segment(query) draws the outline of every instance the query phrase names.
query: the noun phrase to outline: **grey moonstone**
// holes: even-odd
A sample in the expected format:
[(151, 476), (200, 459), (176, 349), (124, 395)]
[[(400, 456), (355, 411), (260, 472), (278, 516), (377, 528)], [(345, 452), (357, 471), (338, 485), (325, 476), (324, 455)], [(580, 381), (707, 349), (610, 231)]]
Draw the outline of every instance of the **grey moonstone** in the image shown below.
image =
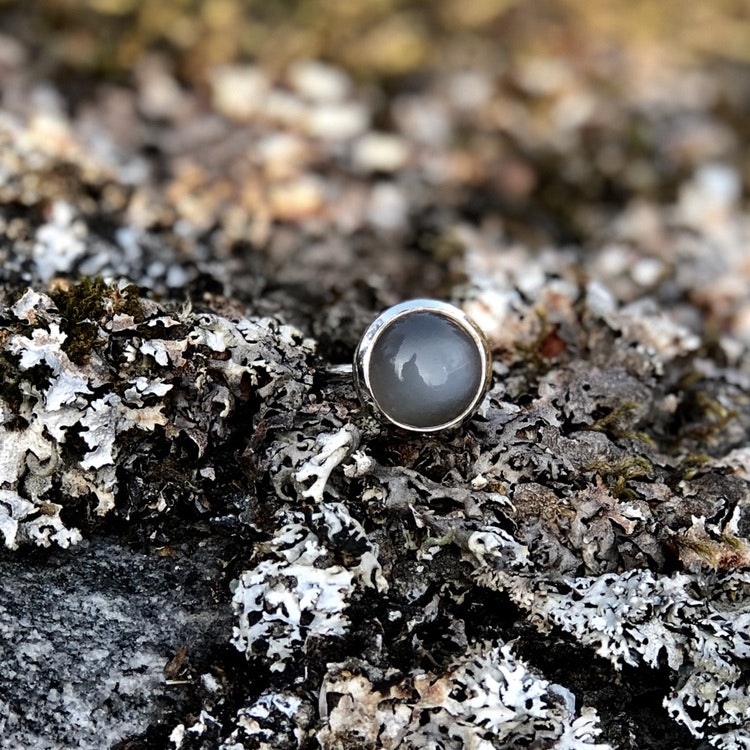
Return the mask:
[(369, 364), (369, 380), (372, 395), (386, 416), (401, 424), (419, 429), (427, 429), (449, 423), (462, 415), (472, 404), (483, 385), (483, 354), (468, 332), (447, 317), (433, 312), (419, 311), (398, 318), (383, 330), (373, 344)]

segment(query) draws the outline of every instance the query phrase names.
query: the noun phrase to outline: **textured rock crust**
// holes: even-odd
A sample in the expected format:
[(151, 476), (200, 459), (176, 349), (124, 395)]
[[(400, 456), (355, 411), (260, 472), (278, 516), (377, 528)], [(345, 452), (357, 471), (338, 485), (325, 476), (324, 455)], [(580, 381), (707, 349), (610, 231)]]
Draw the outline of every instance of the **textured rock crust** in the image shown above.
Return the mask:
[[(393, 748), (750, 749), (750, 695), (745, 671), (750, 652), (750, 277), (741, 79), (721, 60), (691, 62), (660, 48), (658, 77), (651, 56), (624, 43), (610, 55), (573, 25), (573, 46), (553, 57), (529, 46), (478, 45), (475, 58), (449, 57), (410, 78), (402, 70), (359, 87), (344, 68), (302, 59), (281, 68), (266, 61), (211, 67), (198, 86), (176, 74), (167, 56), (145, 55), (127, 85), (101, 81), (81, 96), (27, 66), (32, 51), (21, 41), (0, 36), (0, 534), (4, 548), (0, 557), (0, 747), (216, 750)], [(380, 309), (404, 297), (443, 297), (463, 307), (486, 332), (495, 356), (493, 384), (476, 416), (463, 428), (425, 437), (387, 428), (358, 403), (352, 384), (326, 371), (350, 359), (359, 335)], [(546, 26), (518, 10), (496, 29), (510, 40)], [(466, 49), (449, 33), (446, 51)]]

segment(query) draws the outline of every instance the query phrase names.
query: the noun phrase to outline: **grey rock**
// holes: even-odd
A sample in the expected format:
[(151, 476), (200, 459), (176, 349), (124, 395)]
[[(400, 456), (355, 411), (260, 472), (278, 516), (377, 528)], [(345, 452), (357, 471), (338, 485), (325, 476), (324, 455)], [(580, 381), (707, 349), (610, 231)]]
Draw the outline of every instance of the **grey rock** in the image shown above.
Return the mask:
[(145, 731), (149, 725), (182, 713), (195, 695), (181, 680), (168, 681), (165, 669), (186, 644), (185, 660), (200, 664), (217, 645), (225, 641), (230, 628), (227, 603), (215, 600), (214, 589), (221, 575), (215, 562), (216, 548), (205, 547), (167, 558), (132, 550), (115, 538), (95, 537), (66, 552), (56, 549), (18, 556), (2, 553), (0, 564), (0, 747), (9, 750), (49, 750), (56, 747), (95, 750), (110, 747), (126, 736)]

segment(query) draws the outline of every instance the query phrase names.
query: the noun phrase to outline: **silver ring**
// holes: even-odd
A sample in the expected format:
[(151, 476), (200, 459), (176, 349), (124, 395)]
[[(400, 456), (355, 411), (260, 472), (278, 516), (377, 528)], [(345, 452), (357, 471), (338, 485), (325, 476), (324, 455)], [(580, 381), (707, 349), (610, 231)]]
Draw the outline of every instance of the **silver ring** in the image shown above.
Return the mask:
[(389, 423), (410, 431), (428, 433), (455, 427), (470, 417), (479, 406), (490, 385), (492, 373), (491, 353), (487, 341), (478, 326), (459, 308), (441, 301), (426, 299), (417, 299), (398, 304), (382, 312), (365, 331), (355, 351), (353, 369), (355, 385), (362, 401), (374, 409)]

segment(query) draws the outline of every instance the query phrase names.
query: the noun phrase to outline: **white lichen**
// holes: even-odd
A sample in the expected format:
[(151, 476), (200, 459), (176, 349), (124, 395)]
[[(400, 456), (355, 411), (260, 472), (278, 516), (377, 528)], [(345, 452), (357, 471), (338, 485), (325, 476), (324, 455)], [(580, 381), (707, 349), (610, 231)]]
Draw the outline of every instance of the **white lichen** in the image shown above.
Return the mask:
[[(248, 743), (260, 750), (271, 750), (281, 742), (292, 743), (285, 746), (300, 748), (304, 746), (309, 734), (308, 728), (313, 718), (312, 706), (302, 701), (300, 697), (289, 692), (267, 692), (260, 695), (252, 704), (240, 709), (234, 720), (235, 728), (220, 746), (219, 750), (244, 750)], [(281, 737), (279, 729), (285, 730)]]
[(33, 503), (25, 500), (16, 493), (8, 490), (0, 490), (0, 532), (3, 536), (6, 548), (15, 549), (18, 545), (18, 534), (19, 522), (31, 514), (34, 509)]
[[(233, 606), (239, 620), (234, 629), (233, 644), (248, 657), (260, 657), (270, 662), (271, 671), (284, 671), (300, 651), (304, 652), (312, 639), (343, 636), (349, 630), (348, 605), (358, 588), (372, 588), (383, 592), (389, 587), (378, 559), (378, 546), (369, 541), (362, 527), (341, 503), (323, 503), (311, 517), (309, 527), (302, 513), (291, 513), (270, 544), (268, 555), (252, 569), (244, 572), (236, 583)], [(347, 564), (330, 564), (331, 555), (341, 548), (347, 549)]]
[[(7, 493), (1, 511), (3, 540), (11, 548), (24, 541), (67, 546), (81, 537), (77, 530), (66, 528), (59, 513), (67, 498), (93, 497), (95, 513), (102, 515), (114, 508), (124, 436), (135, 430), (152, 434), (160, 426), (171, 440), (183, 434), (195, 443), (201, 457), (211, 442), (226, 436), (226, 422), (248, 382), (262, 399), (285, 392), (290, 402), (300, 398), (305, 388), (299, 370), (304, 357), (313, 351), (314, 344), (294, 329), (267, 318), (234, 322), (217, 315), (193, 315), (188, 308), (178, 317), (166, 314), (150, 301), (141, 303), (150, 316), (139, 324), (132, 315), (118, 316), (111, 304), (105, 319), (85, 323), (101, 327), (88, 355), (74, 361), (66, 353), (70, 335), (63, 330), (64, 322), (51, 297), (29, 290), (10, 308), (14, 317), (25, 324), (3, 340), (4, 350), (17, 361), (20, 403), (13, 410), (0, 400), (0, 491)], [(108, 363), (98, 341), (104, 341), (116, 327), (122, 352), (115, 363)], [(72, 433), (84, 449), (74, 461), (66, 447)], [(159, 338), (155, 332), (185, 326), (185, 335)], [(120, 286), (109, 288), (114, 299), (124, 292)], [(190, 367), (191, 376), (183, 380), (180, 369)], [(202, 405), (196, 412), (194, 401)]]
[(71, 271), (76, 263), (87, 253), (86, 238), (87, 230), (86, 225), (76, 218), (75, 211), (69, 203), (58, 201), (52, 205), (51, 215), (47, 223), (41, 225), (37, 231), (33, 254), (39, 275), (43, 281), (48, 281), (60, 273)]
[(511, 576), (496, 578), (519, 604), (530, 610), (533, 619), (560, 627), (620, 669), (624, 665), (656, 668), (664, 664), (670, 669), (674, 686), (663, 703), (670, 716), (688, 728), (696, 737), (705, 738), (715, 747), (736, 750), (747, 747), (737, 739), (750, 733), (750, 693), (744, 677), (746, 660), (750, 657), (750, 601), (746, 595), (750, 587), (750, 574), (740, 573), (718, 576), (712, 583), (687, 574), (660, 575), (647, 570), (632, 570), (626, 572), (566, 580), (564, 587), (546, 584), (542, 578), (515, 579)]
[(333, 434), (320, 434), (316, 440), (318, 451), (296, 471), (294, 477), (297, 482), (304, 485), (314, 479), (302, 493), (303, 497), (313, 498), (316, 502), (321, 502), (332, 471), (348, 457), (359, 444), (359, 432), (353, 425), (346, 425)]
[(327, 552), (315, 536), (299, 523), (291, 523), (281, 528), (273, 543), (273, 558), (263, 560), (254, 568), (242, 574), (236, 586), (232, 604), (239, 619), (231, 642), (249, 657), (260, 656), (268, 660), (272, 671), (284, 671), (299, 649), (303, 650), (310, 638), (343, 635), (348, 629), (349, 621), (346, 615), (347, 601), (354, 591), (353, 574), (342, 566), (321, 564)]
[(322, 687), (321, 704), (334, 706), (324, 714), (325, 724), (316, 737), (324, 750), (350, 746), (383, 750), (474, 748), (488, 750), (532, 744), (558, 750), (609, 750), (609, 745), (596, 743), (596, 738), (601, 732), (596, 711), (585, 707), (577, 715), (574, 696), (565, 688), (538, 677), (515, 654), (511, 643), (479, 644), (461, 656), (452, 667), (442, 674), (418, 673), (399, 680), (395, 672), (376, 682), (368, 679), (366, 665), (332, 665)]

